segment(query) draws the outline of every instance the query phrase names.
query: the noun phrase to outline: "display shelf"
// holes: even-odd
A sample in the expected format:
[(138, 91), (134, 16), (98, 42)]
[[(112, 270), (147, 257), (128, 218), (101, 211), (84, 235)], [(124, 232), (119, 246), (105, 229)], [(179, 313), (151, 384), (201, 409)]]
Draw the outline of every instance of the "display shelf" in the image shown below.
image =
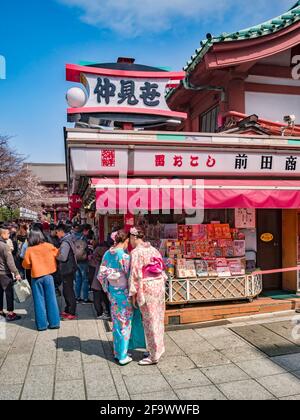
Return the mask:
[(193, 279), (173, 279), (168, 281), (166, 296), (166, 303), (169, 305), (193, 303), (200, 303), (217, 302), (237, 300), (251, 300), (260, 295), (262, 291), (262, 275), (244, 275), (246, 276), (224, 277), (209, 277)]

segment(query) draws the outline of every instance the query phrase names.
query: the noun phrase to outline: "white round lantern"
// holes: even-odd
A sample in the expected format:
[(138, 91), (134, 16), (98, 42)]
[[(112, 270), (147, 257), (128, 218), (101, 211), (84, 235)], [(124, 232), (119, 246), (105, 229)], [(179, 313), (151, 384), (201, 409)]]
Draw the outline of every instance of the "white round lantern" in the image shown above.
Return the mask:
[(76, 87), (74, 87), (69, 89), (66, 95), (66, 97), (68, 104), (71, 108), (80, 108), (84, 106), (86, 104), (87, 100), (87, 96), (84, 90), (80, 88)]

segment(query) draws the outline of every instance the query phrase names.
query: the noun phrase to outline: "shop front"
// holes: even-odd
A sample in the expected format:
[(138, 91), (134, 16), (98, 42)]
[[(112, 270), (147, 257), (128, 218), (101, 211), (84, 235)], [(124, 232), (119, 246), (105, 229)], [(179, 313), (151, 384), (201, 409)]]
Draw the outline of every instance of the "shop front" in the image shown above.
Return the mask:
[[(142, 225), (145, 229), (148, 240), (161, 251), (165, 261), (169, 277), (167, 288), (166, 301), (170, 310), (178, 304), (184, 310), (201, 308), (227, 302), (237, 305), (256, 299), (263, 291), (276, 290), (287, 290), (296, 292), (298, 288), (297, 272), (278, 273), (282, 268), (295, 267), (298, 261), (298, 244), (300, 197), (300, 185), (298, 165), (299, 147), (295, 141), (274, 137), (232, 137), (221, 134), (217, 135), (180, 133), (123, 131), (108, 133), (97, 130), (71, 129), (66, 131), (66, 141), (69, 165), (69, 176), (74, 189), (73, 193), (80, 191), (81, 185), (88, 184), (88, 196), (93, 196), (96, 215), (105, 239), (116, 226)], [(256, 274), (263, 270), (274, 270), (270, 275)], [(193, 321), (201, 320), (194, 316)]]

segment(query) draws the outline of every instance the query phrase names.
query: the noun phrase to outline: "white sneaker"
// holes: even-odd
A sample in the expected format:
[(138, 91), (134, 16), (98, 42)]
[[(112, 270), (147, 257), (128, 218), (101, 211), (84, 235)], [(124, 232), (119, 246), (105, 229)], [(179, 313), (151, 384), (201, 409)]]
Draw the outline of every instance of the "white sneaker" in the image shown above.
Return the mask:
[(119, 363), (122, 367), (123, 366), (130, 364), (133, 360), (131, 357), (127, 356), (127, 358), (123, 360), (119, 361)]

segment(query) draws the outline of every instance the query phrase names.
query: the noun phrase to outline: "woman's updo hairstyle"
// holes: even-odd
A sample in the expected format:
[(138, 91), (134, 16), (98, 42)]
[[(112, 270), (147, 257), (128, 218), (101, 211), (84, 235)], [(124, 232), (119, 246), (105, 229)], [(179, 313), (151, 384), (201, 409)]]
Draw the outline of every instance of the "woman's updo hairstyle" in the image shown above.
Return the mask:
[(131, 235), (134, 236), (138, 239), (144, 240), (145, 238), (145, 232), (143, 228), (141, 227), (135, 227), (131, 229), (130, 232)]
[(114, 240), (117, 245), (121, 243), (124, 243), (128, 238), (129, 240), (129, 234), (124, 230), (120, 230), (115, 233), (115, 235)]

